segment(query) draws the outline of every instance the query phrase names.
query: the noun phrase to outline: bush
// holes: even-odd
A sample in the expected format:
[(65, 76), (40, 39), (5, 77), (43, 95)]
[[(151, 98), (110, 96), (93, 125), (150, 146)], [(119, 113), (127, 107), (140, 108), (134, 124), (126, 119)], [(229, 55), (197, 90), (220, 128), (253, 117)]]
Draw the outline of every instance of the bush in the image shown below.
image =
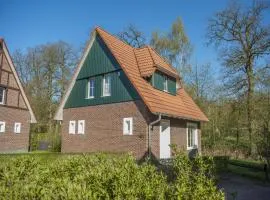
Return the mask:
[(137, 164), (132, 156), (116, 156), (101, 154), (95, 155), (77, 155), (67, 156), (47, 162), (37, 157), (23, 156), (12, 158), (0, 166), (0, 199), (37, 199), (111, 199), (223, 199), (223, 193), (217, 190), (211, 178), (212, 169), (211, 162), (206, 162), (201, 158), (197, 158), (193, 161), (188, 160), (186, 156), (177, 156), (174, 162), (174, 166), (176, 178), (172, 183), (168, 183), (165, 175), (157, 170), (156, 167), (148, 163), (144, 163), (140, 165)]
[(170, 188), (170, 199), (188, 199), (213, 200), (224, 199), (224, 193), (218, 190), (213, 180), (215, 172), (213, 158), (209, 157), (204, 157), (198, 156), (191, 160), (184, 154), (178, 153), (173, 163), (174, 172), (176, 177), (176, 179)]

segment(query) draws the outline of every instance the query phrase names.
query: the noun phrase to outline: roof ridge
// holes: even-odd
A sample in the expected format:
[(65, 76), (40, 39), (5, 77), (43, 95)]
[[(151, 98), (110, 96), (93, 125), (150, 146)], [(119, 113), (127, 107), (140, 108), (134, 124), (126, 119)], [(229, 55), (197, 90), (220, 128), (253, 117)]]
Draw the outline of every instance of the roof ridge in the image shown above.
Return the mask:
[(153, 62), (154, 66), (154, 68), (156, 64), (150, 50), (150, 46), (149, 45), (145, 46), (147, 47), (148, 51)]
[(139, 66), (139, 65), (135, 51), (137, 49), (133, 48), (133, 51), (135, 58), (138, 69), (140, 73), (140, 76), (142, 76), (141, 70)]
[(118, 40), (122, 43), (125, 44), (125, 45), (130, 47), (134, 49), (134, 47), (133, 47), (120, 39), (116, 36), (110, 33), (99, 26), (96, 26), (95, 30), (98, 32), (101, 31), (103, 31), (112, 37)]
[(154, 51), (167, 65), (168, 63), (168, 66), (174, 70), (174, 71), (178, 73), (176, 69), (174, 68), (176, 67), (174, 67), (169, 63), (168, 62), (165, 58), (162, 58), (164, 57), (160, 55), (155, 49), (150, 46), (150, 49)]
[(134, 47), (134, 49), (138, 50), (146, 48), (151, 45), (145, 45), (141, 47)]

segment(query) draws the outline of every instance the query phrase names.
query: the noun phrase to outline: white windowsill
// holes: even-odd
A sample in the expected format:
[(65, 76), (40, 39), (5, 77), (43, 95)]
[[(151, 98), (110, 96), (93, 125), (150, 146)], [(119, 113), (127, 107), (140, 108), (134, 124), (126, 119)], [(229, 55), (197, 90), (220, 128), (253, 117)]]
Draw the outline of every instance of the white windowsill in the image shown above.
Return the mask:
[(134, 134), (130, 133), (132, 134), (123, 133), (124, 136), (132, 136)]
[(198, 149), (198, 147), (199, 146), (195, 145), (191, 147), (187, 147), (187, 151), (188, 150)]
[(84, 99), (94, 99), (96, 97), (92, 96), (94, 97), (87, 97)]

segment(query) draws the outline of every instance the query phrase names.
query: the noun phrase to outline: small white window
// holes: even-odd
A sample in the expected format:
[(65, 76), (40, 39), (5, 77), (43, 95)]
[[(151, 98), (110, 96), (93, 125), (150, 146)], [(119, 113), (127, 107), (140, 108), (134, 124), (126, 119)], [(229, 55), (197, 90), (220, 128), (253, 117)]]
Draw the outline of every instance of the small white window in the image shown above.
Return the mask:
[(103, 78), (103, 84), (102, 82), (103, 86), (103, 96), (111, 96), (111, 76), (107, 74), (108, 75), (104, 75)]
[(4, 104), (5, 100), (5, 95), (6, 89), (2, 87), (0, 87), (0, 104)]
[(168, 78), (165, 74), (164, 76), (164, 80), (163, 85), (164, 87), (164, 91), (168, 92)]
[(0, 133), (6, 132), (5, 131), (5, 122), (1, 121), (0, 122)]
[(84, 134), (85, 132), (85, 120), (78, 120), (78, 134)]
[(21, 133), (21, 123), (17, 123), (17, 121), (14, 125), (14, 133)]
[(88, 83), (88, 87), (87, 94), (88, 92), (87, 97), (88, 98), (94, 98), (94, 93), (95, 85), (95, 81), (92, 77), (91, 79), (89, 79)]
[(76, 126), (76, 121), (70, 121), (69, 124), (69, 134), (75, 134)]
[(123, 121), (123, 134), (126, 135), (132, 135), (133, 133), (133, 119), (131, 118), (124, 118)]
[(198, 145), (198, 137), (197, 128), (197, 124), (193, 123), (187, 123), (187, 149), (189, 150), (199, 148), (197, 147)]

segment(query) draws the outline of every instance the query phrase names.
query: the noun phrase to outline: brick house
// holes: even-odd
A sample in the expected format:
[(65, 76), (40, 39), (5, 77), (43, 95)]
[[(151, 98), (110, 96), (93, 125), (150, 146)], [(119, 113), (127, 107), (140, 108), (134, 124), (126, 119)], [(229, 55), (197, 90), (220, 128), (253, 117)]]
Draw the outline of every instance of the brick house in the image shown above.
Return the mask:
[(180, 78), (176, 70), (172, 67), (150, 47), (146, 46), (142, 48), (134, 48), (121, 41), (114, 36), (98, 27), (93, 32), (90, 40), (80, 61), (67, 91), (59, 107), (55, 116), (55, 120), (62, 121), (62, 152), (94, 152), (98, 151), (109, 152), (132, 152), (138, 159), (150, 153), (157, 158), (167, 158), (171, 157), (171, 150), (169, 145), (174, 144), (188, 151), (196, 149), (200, 151), (200, 123), (208, 119), (185, 91), (181, 84)]
[(19, 79), (10, 55), (4, 40), (0, 38), (0, 152), (27, 152), (29, 147), (29, 139), (30, 123), (36, 123), (35, 115), (32, 110), (23, 88)]

